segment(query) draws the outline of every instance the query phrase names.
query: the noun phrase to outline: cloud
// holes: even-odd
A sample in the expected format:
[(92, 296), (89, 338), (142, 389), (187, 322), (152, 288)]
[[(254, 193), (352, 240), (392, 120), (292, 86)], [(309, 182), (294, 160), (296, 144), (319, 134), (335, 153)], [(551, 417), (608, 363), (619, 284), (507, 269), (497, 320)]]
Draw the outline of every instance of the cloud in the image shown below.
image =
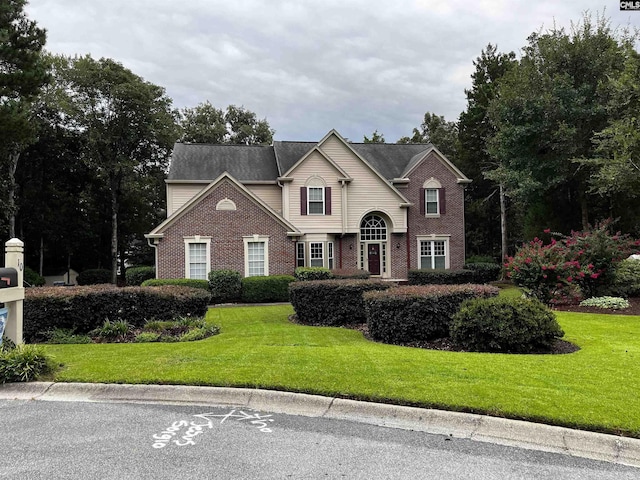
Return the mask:
[[(69, 55), (89, 53), (95, 57), (112, 57), (149, 81), (165, 87), (177, 108), (190, 107), (207, 100), (221, 109), (230, 104), (242, 105), (268, 120), (279, 140), (318, 140), (332, 127), (357, 142), (377, 129), (391, 142), (411, 133), (428, 110), (454, 121), (465, 107), (464, 88), (469, 88), (473, 61), (489, 43), (497, 44), (501, 51), (519, 50), (533, 31), (556, 24), (565, 25), (580, 20), (583, 10), (602, 11), (599, 1), (587, 0), (581, 2), (481, 0), (473, 1), (400, 0), (395, 2), (380, 0), (268, 0), (191, 0), (180, 3), (168, 0), (95, 0), (80, 3), (75, 0), (31, 0), (26, 9), (30, 17), (48, 30), (48, 50)], [(640, 15), (622, 17), (614, 10), (614, 23), (640, 22)]]

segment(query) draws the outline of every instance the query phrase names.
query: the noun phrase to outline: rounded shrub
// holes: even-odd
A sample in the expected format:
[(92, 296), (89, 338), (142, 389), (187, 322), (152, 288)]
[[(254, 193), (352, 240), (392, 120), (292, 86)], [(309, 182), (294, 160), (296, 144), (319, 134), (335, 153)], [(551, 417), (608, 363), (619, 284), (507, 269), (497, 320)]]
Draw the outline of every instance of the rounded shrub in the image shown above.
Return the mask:
[(619, 263), (615, 271), (612, 288), (617, 295), (621, 295), (625, 297), (640, 297), (640, 260), (634, 259), (626, 259)]
[(488, 263), (480, 262), (472, 263), (470, 262), (465, 264), (464, 269), (473, 271), (474, 282), (480, 284), (492, 282), (498, 280), (502, 269), (502, 265), (495, 263)]
[(77, 280), (78, 285), (89, 285), (106, 284), (111, 283), (111, 271), (107, 269), (90, 269), (82, 272), (78, 275)]
[(564, 334), (552, 311), (536, 299), (494, 297), (496, 298), (470, 300), (463, 303), (458, 313), (454, 315), (450, 330), (451, 339), (456, 344), (471, 351), (490, 352), (525, 353), (549, 351), (557, 338), (561, 338)]
[(208, 274), (209, 287), (211, 294), (211, 299), (213, 303), (225, 303), (234, 302), (240, 300), (242, 289), (241, 276), (239, 272), (231, 270), (213, 270)]
[(144, 287), (149, 286), (157, 287), (155, 286), (171, 285), (182, 286), (201, 289), (209, 291), (209, 283), (207, 280), (197, 279), (175, 278), (177, 279), (154, 279), (156, 278), (143, 281), (140, 285)]
[(465, 284), (474, 282), (474, 273), (472, 270), (462, 269), (458, 270), (444, 269), (437, 269), (433, 270), (429, 269), (419, 269), (415, 270), (410, 270), (408, 274), (408, 280), (410, 285), (440, 285)]
[(31, 286), (44, 286), (46, 282), (44, 277), (39, 275), (36, 271), (26, 266), (24, 270), (24, 275), (23, 279), (26, 287), (27, 285)]
[(289, 301), (289, 292), (288, 288), (289, 284), (295, 281), (295, 277), (288, 275), (275, 275), (271, 276), (261, 276), (247, 277), (242, 279), (242, 301), (248, 303), (285, 302)]
[(151, 279), (155, 279), (155, 267), (151, 266), (140, 266), (138, 267), (133, 267), (127, 268), (126, 273), (126, 284), (129, 286), (138, 286), (142, 284), (145, 280)]

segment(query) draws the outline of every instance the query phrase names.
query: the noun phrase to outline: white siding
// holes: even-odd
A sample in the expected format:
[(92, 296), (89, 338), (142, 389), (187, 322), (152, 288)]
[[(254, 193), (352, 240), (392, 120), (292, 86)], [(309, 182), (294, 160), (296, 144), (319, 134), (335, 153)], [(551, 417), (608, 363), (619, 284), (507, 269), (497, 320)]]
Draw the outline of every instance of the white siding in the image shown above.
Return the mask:
[(321, 150), (354, 179), (348, 186), (348, 194), (347, 231), (354, 233), (359, 232), (360, 222), (365, 213), (376, 210), (386, 213), (392, 219), (394, 231), (404, 231), (406, 227), (406, 210), (399, 206), (403, 201), (390, 187), (388, 183), (376, 174), (336, 137), (332, 135), (320, 146)]
[(282, 189), (277, 185), (255, 185), (249, 184), (244, 186), (246, 186), (248, 190), (258, 197), (277, 213), (282, 213)]
[(191, 184), (184, 184), (167, 184), (167, 218), (171, 215), (207, 186), (205, 183)]
[[(318, 152), (314, 152), (292, 171), (289, 176), (294, 178), (289, 187), (290, 203), (289, 220), (303, 232), (341, 232), (342, 224), (341, 185), (337, 179), (343, 175)], [(331, 187), (331, 215), (301, 215), (300, 202), (301, 204), (300, 188), (306, 186), (306, 181), (311, 177), (321, 177), (324, 181), (326, 187)]]

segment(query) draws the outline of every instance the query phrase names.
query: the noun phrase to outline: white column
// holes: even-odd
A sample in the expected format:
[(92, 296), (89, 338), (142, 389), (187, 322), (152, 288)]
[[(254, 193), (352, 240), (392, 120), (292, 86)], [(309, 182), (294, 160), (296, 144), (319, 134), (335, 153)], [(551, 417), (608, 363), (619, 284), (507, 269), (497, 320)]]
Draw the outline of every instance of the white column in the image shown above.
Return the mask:
[(24, 288), (23, 284), (24, 266), (24, 243), (16, 237), (5, 243), (5, 268), (14, 268), (17, 272), (18, 282), (18, 286), (5, 289), (5, 293), (9, 295), (8, 301), (5, 301), (5, 306), (8, 307), (9, 311), (5, 328), (5, 335), (9, 338), (17, 345), (23, 343), (23, 310)]

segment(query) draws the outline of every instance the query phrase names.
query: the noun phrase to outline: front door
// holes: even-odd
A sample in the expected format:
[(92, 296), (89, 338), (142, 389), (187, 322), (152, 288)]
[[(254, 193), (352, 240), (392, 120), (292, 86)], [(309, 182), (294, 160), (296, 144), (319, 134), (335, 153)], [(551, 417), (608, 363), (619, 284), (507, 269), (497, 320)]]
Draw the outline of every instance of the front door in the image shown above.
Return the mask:
[(367, 249), (368, 247), (368, 269), (371, 275), (380, 275), (380, 244), (368, 244)]

